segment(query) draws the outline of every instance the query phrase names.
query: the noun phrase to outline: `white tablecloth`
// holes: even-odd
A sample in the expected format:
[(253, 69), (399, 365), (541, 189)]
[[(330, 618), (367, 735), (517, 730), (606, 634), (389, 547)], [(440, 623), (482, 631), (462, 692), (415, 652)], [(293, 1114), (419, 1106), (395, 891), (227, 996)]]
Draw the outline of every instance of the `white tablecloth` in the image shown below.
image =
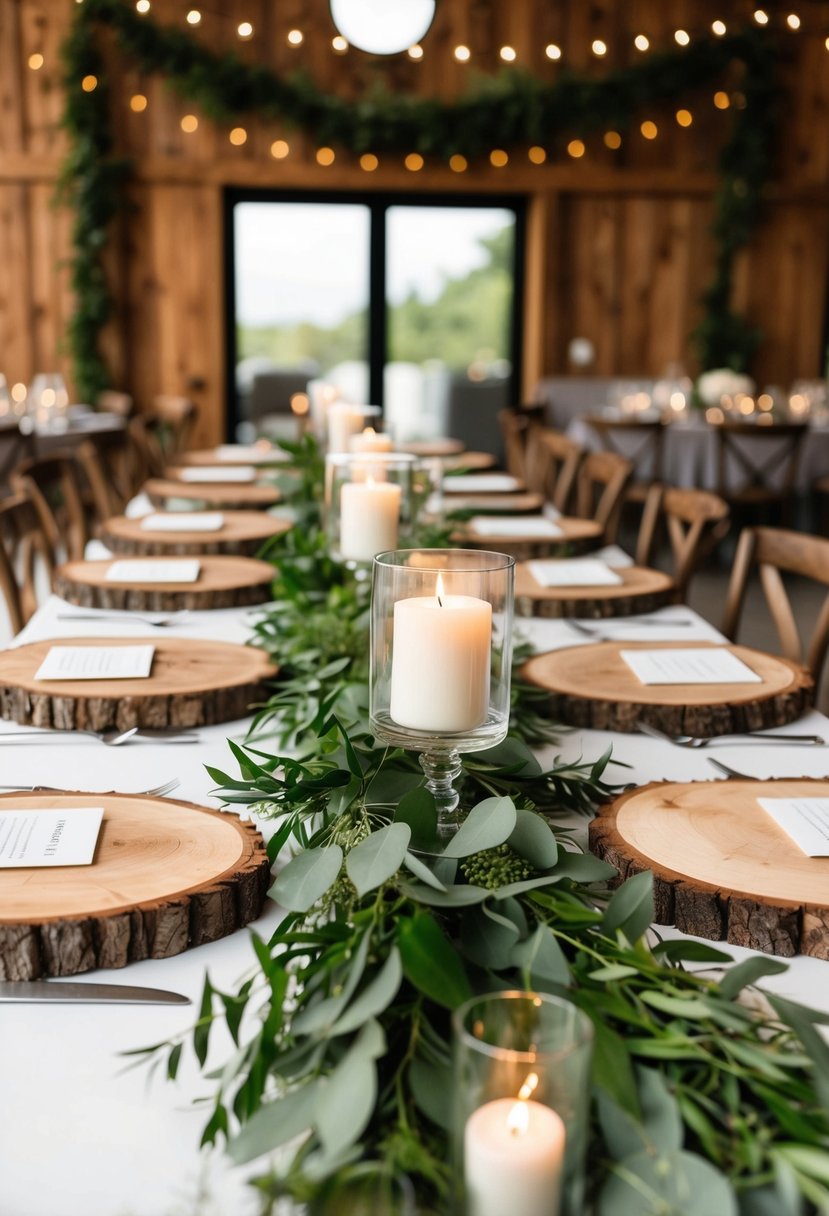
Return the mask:
[[(259, 1210), (253, 1194), (243, 1182), (255, 1169), (229, 1169), (220, 1153), (199, 1154), (198, 1143), (206, 1112), (191, 1109), (192, 1098), (212, 1095), (213, 1082), (201, 1080), (189, 1058), (176, 1085), (148, 1077), (142, 1068), (126, 1072), (120, 1053), (185, 1032), (195, 1018), (197, 1007), (4, 1005), (0, 1011), (3, 1051), (0, 1072), (0, 1210), (3, 1216), (173, 1216), (197, 1212), (202, 1216), (247, 1216)], [(0, 742), (3, 782), (133, 791), (177, 775), (182, 783), (173, 796), (215, 806), (205, 763), (234, 770), (225, 738), (242, 738), (245, 722), (205, 728), (197, 745), (144, 742), (113, 748), (75, 736), (56, 737), (50, 744)], [(613, 781), (719, 779), (704, 751), (691, 751), (642, 737), (568, 730), (543, 758), (594, 759), (611, 743), (630, 768), (611, 767)], [(163, 987), (199, 998), (205, 970), (218, 987), (236, 986), (253, 961), (247, 931), (168, 960), (138, 962), (119, 972), (95, 972), (82, 979)], [(736, 746), (711, 753), (758, 775), (827, 775), (829, 749)], [(54, 598), (40, 610), (18, 642), (61, 636), (156, 636), (150, 625), (56, 621), (56, 611), (69, 609)], [(829, 964), (799, 957), (785, 974), (767, 981), (776, 991), (829, 1010)], [(719, 634), (684, 607), (664, 609), (660, 616), (694, 618), (694, 626), (647, 628), (625, 621), (602, 622), (606, 634), (630, 639), (717, 638)], [(251, 610), (193, 613), (190, 622), (174, 627), (180, 635), (238, 640), (245, 636)], [(584, 643), (564, 621), (520, 621), (519, 630), (541, 649)], [(829, 719), (812, 713), (795, 727), (829, 735)], [(269, 904), (255, 928), (266, 939), (278, 920), (277, 908)], [(228, 1036), (216, 1033), (210, 1060), (220, 1063), (229, 1049)], [(1, 735), (11, 737), (21, 728), (0, 722)], [(736, 958), (749, 952), (729, 947)]]

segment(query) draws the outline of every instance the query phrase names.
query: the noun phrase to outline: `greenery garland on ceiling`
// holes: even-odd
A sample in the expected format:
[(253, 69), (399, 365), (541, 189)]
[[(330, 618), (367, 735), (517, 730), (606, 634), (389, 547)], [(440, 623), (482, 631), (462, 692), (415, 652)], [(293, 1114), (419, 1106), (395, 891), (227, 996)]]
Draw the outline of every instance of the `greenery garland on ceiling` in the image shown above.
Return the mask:
[[(262, 66), (246, 64), (234, 53), (214, 54), (187, 31), (163, 27), (122, 0), (83, 0), (64, 48), (65, 123), (71, 143), (61, 179), (62, 196), (75, 210), (70, 280), (77, 301), (68, 336), (78, 392), (92, 402), (111, 380), (99, 339), (114, 306), (103, 262), (111, 225), (122, 205), (121, 190), (130, 166), (114, 156), (108, 94), (97, 37), (99, 26), (111, 29), (120, 50), (140, 72), (166, 75), (174, 89), (217, 121), (249, 114), (312, 131), (317, 143), (341, 146), (355, 153), (419, 153), (442, 161), (459, 152), (470, 159), (496, 148), (551, 144), (565, 134), (585, 136), (608, 127), (624, 131), (646, 106), (674, 100), (721, 79), (735, 60), (743, 64), (742, 104), (733, 108), (733, 128), (720, 158), (720, 180), (712, 229), (716, 242), (714, 278), (703, 296), (704, 317), (693, 336), (703, 369), (727, 365), (745, 371), (759, 339), (757, 331), (730, 307), (735, 254), (748, 242), (759, 218), (763, 188), (770, 174), (775, 118), (774, 54), (771, 35), (755, 28), (731, 36), (695, 41), (692, 46), (650, 56), (600, 78), (562, 72), (552, 84), (512, 69), (476, 83), (475, 90), (453, 102), (375, 90), (353, 102), (322, 90), (304, 73), (283, 77)], [(97, 87), (87, 93), (81, 84), (86, 76), (97, 77)]]

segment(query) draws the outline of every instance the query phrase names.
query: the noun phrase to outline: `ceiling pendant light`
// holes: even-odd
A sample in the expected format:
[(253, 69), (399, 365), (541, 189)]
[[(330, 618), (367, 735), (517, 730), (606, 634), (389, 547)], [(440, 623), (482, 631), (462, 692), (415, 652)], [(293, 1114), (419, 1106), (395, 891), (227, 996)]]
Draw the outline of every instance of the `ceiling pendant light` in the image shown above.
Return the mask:
[(330, 0), (330, 8), (333, 21), (339, 32), (351, 45), (370, 53), (382, 55), (398, 53), (419, 42), (427, 32), (434, 18), (436, 0), (380, 0)]

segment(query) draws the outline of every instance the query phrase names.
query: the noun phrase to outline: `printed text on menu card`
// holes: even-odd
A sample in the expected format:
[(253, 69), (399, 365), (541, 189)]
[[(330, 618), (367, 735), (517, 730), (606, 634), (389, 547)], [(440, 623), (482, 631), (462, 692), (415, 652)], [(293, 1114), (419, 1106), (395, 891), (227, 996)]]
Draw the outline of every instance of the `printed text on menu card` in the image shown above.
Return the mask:
[(619, 655), (642, 684), (651, 685), (760, 683), (763, 679), (726, 647), (672, 648), (632, 650), (622, 650)]
[(829, 798), (811, 797), (796, 798), (758, 798), (760, 805), (808, 857), (829, 857)]
[(24, 809), (12, 808), (0, 811), (0, 868), (47, 867), (87, 865), (92, 863), (104, 811), (102, 807), (68, 807), (59, 809)]
[(135, 679), (150, 677), (155, 647), (151, 644), (129, 646), (51, 646), (36, 674), (34, 679), (48, 681), (73, 680)]

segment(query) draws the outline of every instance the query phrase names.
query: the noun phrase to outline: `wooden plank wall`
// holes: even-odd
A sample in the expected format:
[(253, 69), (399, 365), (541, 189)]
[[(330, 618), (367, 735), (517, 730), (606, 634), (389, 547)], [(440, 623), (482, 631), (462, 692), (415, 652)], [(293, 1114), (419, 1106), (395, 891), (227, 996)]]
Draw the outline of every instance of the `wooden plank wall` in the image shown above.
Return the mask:
[[(682, 102), (695, 118), (689, 129), (676, 124), (675, 105), (647, 115), (659, 128), (652, 142), (633, 130), (614, 152), (596, 134), (578, 160), (567, 154), (566, 139), (537, 167), (516, 151), (505, 168), (474, 164), (462, 175), (434, 163), (409, 173), (398, 158), (386, 158), (372, 174), (340, 149), (328, 168), (316, 164), (314, 138), (251, 118), (242, 119), (248, 140), (234, 148), (227, 128), (213, 124), (159, 79), (144, 78), (111, 47), (108, 52), (118, 148), (134, 161), (129, 211), (114, 232), (108, 262), (119, 305), (105, 342), (117, 382), (145, 403), (157, 392), (192, 394), (202, 408), (199, 443), (220, 437), (224, 407), (222, 196), (226, 186), (522, 192), (530, 199), (525, 350), (526, 392), (540, 375), (567, 371), (567, 346), (574, 336), (589, 337), (597, 348), (593, 374), (657, 375), (673, 360), (694, 368), (687, 341), (711, 267), (710, 224), (717, 152), (727, 134), (730, 112), (717, 109), (709, 92)], [(420, 61), (333, 53), (327, 0), (212, 0), (193, 36), (285, 71), (302, 66), (323, 84), (351, 97), (380, 80), (391, 88), (452, 96), (469, 86), (474, 71), (497, 71), (501, 45), (515, 47), (518, 65), (548, 76), (567, 67), (599, 74), (638, 57), (632, 38), (644, 31), (654, 46), (671, 45), (677, 28), (699, 35), (718, 17), (733, 27), (750, 20), (755, 5), (736, 0), (441, 0)], [(76, 10), (75, 0), (0, 0), (0, 367), (11, 383), (55, 367), (69, 373), (62, 341), (71, 308), (65, 265), (72, 217), (53, 205), (54, 185), (65, 148), (61, 124), (60, 44)], [(823, 365), (829, 250), (829, 48), (829, 0), (767, 4), (788, 56), (775, 180), (769, 190), (766, 222), (738, 264), (735, 302), (765, 334), (756, 369), (760, 380), (786, 385), (799, 376), (817, 376)], [(199, 0), (152, 0), (151, 18), (185, 27), (185, 15)], [(254, 23), (254, 38), (240, 43), (235, 29), (242, 19)], [(452, 49), (463, 42), (473, 53), (469, 66), (455, 62)], [(798, 10), (802, 29), (788, 32), (782, 18)], [(275, 160), (270, 146), (284, 137), (290, 155)], [(295, 49), (286, 40), (289, 28), (301, 29), (305, 40)], [(184, 114), (195, 114), (199, 127), (188, 134), (180, 126)], [(559, 65), (544, 55), (551, 41), (563, 49)], [(132, 111), (129, 100), (138, 92), (148, 99), (144, 111)], [(599, 37), (609, 52), (599, 59), (590, 48)], [(43, 55), (42, 67), (29, 66), (31, 55)]]

